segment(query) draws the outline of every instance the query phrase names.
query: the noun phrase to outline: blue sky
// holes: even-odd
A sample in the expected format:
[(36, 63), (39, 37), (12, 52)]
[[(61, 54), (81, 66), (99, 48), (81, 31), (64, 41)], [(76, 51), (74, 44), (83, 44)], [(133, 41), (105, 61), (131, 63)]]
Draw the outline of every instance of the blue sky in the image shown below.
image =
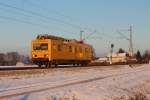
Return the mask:
[(30, 54), (31, 40), (35, 38), (37, 34), (44, 33), (48, 33), (54, 35), (62, 36), (68, 38), (74, 38), (78, 39), (80, 30), (84, 30), (84, 38), (90, 34), (94, 34), (89, 38), (85, 41), (93, 45), (96, 51), (97, 55), (103, 55), (109, 52), (111, 42), (115, 44), (115, 51), (117, 51), (120, 47), (126, 50), (128, 50), (129, 45), (128, 41), (121, 37), (116, 31), (119, 30), (128, 37), (130, 32), (127, 31), (130, 25), (134, 26), (133, 27), (134, 52), (138, 49), (142, 51), (146, 49), (150, 49), (148, 45), (150, 41), (149, 36), (150, 38), (150, 32), (149, 28), (150, 24), (150, 0), (0, 0), (0, 42), (0, 52), (18, 51), (23, 54)]

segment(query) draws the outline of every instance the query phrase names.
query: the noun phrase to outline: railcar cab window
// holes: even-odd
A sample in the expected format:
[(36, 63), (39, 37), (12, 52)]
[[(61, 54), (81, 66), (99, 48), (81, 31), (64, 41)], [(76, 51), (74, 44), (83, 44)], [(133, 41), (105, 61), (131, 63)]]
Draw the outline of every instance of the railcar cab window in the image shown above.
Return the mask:
[(48, 44), (46, 43), (42, 43), (40, 44), (34, 44), (33, 46), (33, 50), (48, 50)]

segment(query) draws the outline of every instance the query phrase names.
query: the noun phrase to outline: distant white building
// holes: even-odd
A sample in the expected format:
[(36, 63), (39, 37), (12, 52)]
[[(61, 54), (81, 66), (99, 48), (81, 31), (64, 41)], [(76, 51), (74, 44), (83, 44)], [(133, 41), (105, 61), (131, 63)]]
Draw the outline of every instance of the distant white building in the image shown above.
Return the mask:
[(105, 63), (109, 60), (108, 59), (107, 57), (102, 57), (104, 58), (99, 58), (97, 61), (101, 63)]
[(128, 56), (127, 55), (129, 54), (125, 53), (114, 53), (110, 54), (110, 53), (107, 55), (108, 61), (110, 64), (115, 63), (126, 63), (128, 59)]

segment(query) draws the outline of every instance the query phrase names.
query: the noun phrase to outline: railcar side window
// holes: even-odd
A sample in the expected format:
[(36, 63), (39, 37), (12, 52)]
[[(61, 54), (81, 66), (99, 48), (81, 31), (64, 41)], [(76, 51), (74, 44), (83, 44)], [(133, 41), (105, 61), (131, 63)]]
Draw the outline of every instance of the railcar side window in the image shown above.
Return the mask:
[(89, 49), (89, 53), (91, 51), (90, 47)]
[(80, 47), (80, 53), (82, 53), (82, 47)]
[(57, 51), (61, 51), (61, 45), (58, 45), (57, 47)]
[(72, 50), (72, 46), (69, 46), (69, 52), (70, 52), (74, 51)]
[(85, 48), (85, 52), (88, 53), (88, 48)]
[(46, 43), (42, 43), (40, 44), (34, 44), (33, 47), (34, 50), (48, 50), (48, 44)]
[(72, 47), (72, 52), (75, 53), (76, 51), (75, 52), (75, 47)]
[(57, 50), (56, 45), (53, 45), (53, 49), (56, 51)]
[(77, 52), (77, 48), (75, 46), (75, 54)]

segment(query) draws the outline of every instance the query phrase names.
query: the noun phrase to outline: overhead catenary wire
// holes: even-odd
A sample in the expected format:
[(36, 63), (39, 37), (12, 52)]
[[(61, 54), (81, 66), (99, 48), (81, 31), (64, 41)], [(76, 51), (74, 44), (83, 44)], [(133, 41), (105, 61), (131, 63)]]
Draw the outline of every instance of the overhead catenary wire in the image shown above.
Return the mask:
[[(57, 15), (61, 16), (70, 20), (71, 20), (75, 19), (70, 16), (64, 14), (55, 10), (50, 9), (52, 10), (46, 8), (45, 6), (42, 6), (39, 4), (36, 3), (38, 2), (34, 3), (28, 0), (24, 1), (26, 0), (21, 0), (25, 3), (26, 2), (29, 4), (27, 5), (32, 5), (32, 7), (34, 7), (42, 9), (45, 11), (50, 12), (52, 12)], [(32, 1), (33, 1), (34, 0), (32, 0)]]
[[(12, 8), (18, 11), (20, 11), (34, 16), (39, 17), (42, 19), (50, 20), (60, 23), (66, 24), (73, 27), (77, 29), (82, 29), (82, 27), (69, 23), (61, 20), (50, 17), (42, 15), (42, 14), (28, 10), (14, 6), (0, 2), (0, 6), (7, 7), (8, 8)], [(92, 30), (91, 30), (92, 32), (94, 31)], [(72, 33), (71, 31), (70, 33)], [(24, 15), (25, 15), (25, 14), (24, 13)], [(104, 35), (103, 34), (103, 36), (104, 36)], [(105, 34), (105, 36), (106, 36), (106, 35)]]
[(118, 33), (124, 38), (129, 41), (129, 53), (132, 58), (133, 54), (133, 48), (132, 35), (132, 26), (130, 26), (130, 27), (127, 31), (131, 32), (130, 33), (129, 37), (126, 36), (119, 31), (116, 32)]
[(123, 34), (122, 35), (122, 31), (121, 33), (118, 29), (117, 32), (117, 33), (123, 37), (124, 39), (129, 40), (129, 38)]
[[(0, 14), (0, 19), (10, 20), (15, 22), (27, 24), (38, 27), (46, 29), (50, 29), (50, 27), (45, 25), (40, 24), (31, 22), (29, 21), (24, 20), (15, 18), (5, 16), (1, 16)], [(67, 31), (65, 30), (64, 30), (65, 32)], [(61, 28), (60, 30), (62, 30)]]
[(35, 23), (30, 22), (28, 21), (22, 20), (15, 18), (5, 16), (1, 16), (0, 14), (0, 18), (3, 19), (5, 19), (17, 22), (25, 23), (26, 24), (35, 25), (39, 27), (46, 28), (50, 28), (47, 26)]
[[(36, 3), (36, 4), (30, 1), (25, 1), (28, 2), (29, 2), (30, 6), (31, 4), (33, 8), (34, 7), (42, 9), (45, 11), (51, 12), (48, 10), (50, 9), (48, 9), (44, 6), (40, 6), (40, 5)], [(61, 16), (72, 21), (72, 20), (75, 19), (70, 16), (64, 14), (55, 10), (56, 11), (52, 10), (50, 11), (52, 11), (57, 15)], [(80, 25), (74, 24), (72, 22), (72, 25), (76, 26), (81, 29), (83, 30), (83, 29), (93, 32), (94, 30), (90, 28), (84, 27)]]
[[(65, 24), (77, 29), (81, 29), (79, 30), (84, 29), (82, 27), (74, 24), (63, 21), (58, 19), (47, 16), (45, 16), (39, 13), (28, 10), (14, 6), (10, 5), (0, 2), (0, 6), (7, 7), (8, 8), (12, 8), (22, 12), (27, 13), (34, 16), (39, 17), (43, 19), (50, 20), (60, 23)], [(88, 28), (85, 29), (87, 29), (93, 32), (93, 30)], [(71, 32), (70, 31), (70, 33), (71, 33)], [(106, 35), (105, 34), (105, 36), (106, 36)]]
[(26, 17), (34, 17), (31, 15), (27, 15), (21, 12), (16, 12), (10, 9), (6, 9), (2, 7), (0, 7), (0, 10), (5, 12), (6, 13), (10, 13), (15, 14), (22, 15)]
[[(24, 23), (32, 25), (37, 25), (35, 26), (41, 27), (46, 29), (50, 29), (55, 27), (54, 26), (50, 26), (45, 24), (47, 21), (43, 19), (38, 20), (38, 22), (41, 21), (42, 22), (46, 22), (41, 24), (40, 22), (40, 24), (38, 23), (30, 22), (28, 19), (28, 21), (24, 19), (20, 19), (11, 17), (4, 16), (0, 16), (1, 19), (6, 19), (17, 22)], [(16, 15), (17, 14), (25, 16), (23, 17), (33, 18), (33, 16), (31, 15), (27, 15), (23, 13), (19, 12), (15, 12), (9, 9), (0, 8), (1, 11), (9, 12), (10, 14), (10, 12)], [(67, 30), (57, 27), (57, 30), (61, 30), (65, 32), (67, 32), (73, 34), (73, 33)], [(46, 25), (43, 25), (44, 24)]]
[(33, 15), (37, 17), (41, 17), (41, 18), (53, 21), (67, 25), (71, 26), (72, 27), (78, 29), (83, 29), (79, 26), (75, 25), (71, 23), (65, 22), (65, 21), (54, 18), (47, 16), (43, 15), (39, 13), (28, 10), (14, 6), (0, 2), (0, 6), (6, 7), (18, 10), (19, 11), (27, 13)]
[(96, 29), (95, 31), (91, 33), (84, 38), (82, 39), (84, 40), (89, 39), (95, 32), (96, 34)]

